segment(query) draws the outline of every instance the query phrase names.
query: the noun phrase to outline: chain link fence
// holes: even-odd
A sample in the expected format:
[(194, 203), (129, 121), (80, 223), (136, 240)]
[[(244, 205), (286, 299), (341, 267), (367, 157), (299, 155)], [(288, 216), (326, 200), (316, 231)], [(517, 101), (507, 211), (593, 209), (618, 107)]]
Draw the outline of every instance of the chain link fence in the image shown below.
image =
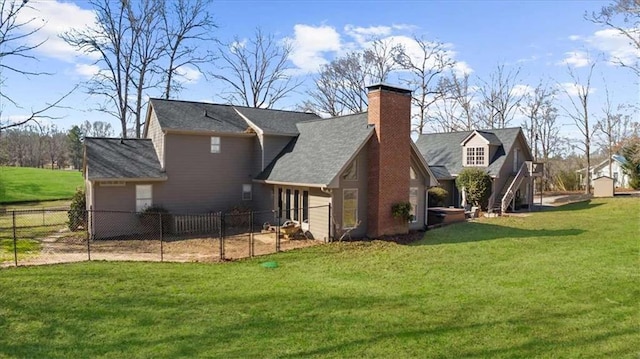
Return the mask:
[(178, 213), (144, 213), (113, 211), (97, 211), (91, 210), (73, 213), (67, 209), (46, 209), (10, 210), (0, 213), (0, 267), (12, 266), (46, 264), (98, 260), (121, 261), (219, 262), (263, 255), (320, 244), (329, 241), (330, 205), (303, 209), (305, 219), (301, 221), (289, 220), (286, 212), (279, 210), (254, 211), (242, 213), (231, 213), (217, 212), (200, 214)]

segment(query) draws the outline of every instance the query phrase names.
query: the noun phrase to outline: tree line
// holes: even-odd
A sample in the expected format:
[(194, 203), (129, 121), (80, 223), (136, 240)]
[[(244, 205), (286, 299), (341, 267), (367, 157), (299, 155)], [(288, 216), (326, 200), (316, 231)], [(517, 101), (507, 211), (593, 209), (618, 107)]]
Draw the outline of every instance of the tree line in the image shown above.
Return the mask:
[(99, 121), (90, 122), (86, 121), (79, 126), (73, 126), (69, 131), (62, 131), (54, 125), (28, 125), (7, 129), (0, 138), (0, 165), (57, 169), (81, 169), (83, 158), (83, 144), (84, 137), (113, 137), (114, 133), (110, 123)]

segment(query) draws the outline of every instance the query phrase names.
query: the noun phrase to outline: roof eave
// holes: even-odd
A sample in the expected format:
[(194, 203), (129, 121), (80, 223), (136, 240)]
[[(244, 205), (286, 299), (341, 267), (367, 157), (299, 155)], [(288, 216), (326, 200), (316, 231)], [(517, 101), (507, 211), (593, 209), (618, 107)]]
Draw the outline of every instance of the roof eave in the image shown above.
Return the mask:
[(326, 187), (330, 187), (326, 184), (312, 183), (304, 183), (294, 182), (280, 181), (266, 180), (258, 179), (254, 179), (253, 182), (256, 183), (260, 183), (272, 185), (294, 186), (299, 187), (315, 187), (319, 188)]
[(133, 182), (158, 182), (167, 181), (169, 177), (165, 176), (163, 177), (137, 177), (133, 178), (115, 177), (90, 177), (87, 179), (91, 182), (106, 181), (110, 181)]

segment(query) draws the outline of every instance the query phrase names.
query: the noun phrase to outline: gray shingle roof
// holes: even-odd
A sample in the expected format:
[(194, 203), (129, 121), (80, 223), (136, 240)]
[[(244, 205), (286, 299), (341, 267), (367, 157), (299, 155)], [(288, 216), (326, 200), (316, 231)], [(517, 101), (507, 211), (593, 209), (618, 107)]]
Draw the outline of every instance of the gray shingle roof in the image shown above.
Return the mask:
[(151, 99), (150, 104), (154, 110), (162, 129), (201, 131), (210, 131), (232, 133), (244, 133), (249, 126), (244, 119), (236, 113), (233, 106), (173, 100)]
[(309, 113), (275, 110), (241, 107), (236, 107), (237, 110), (248, 119), (267, 134), (289, 134), (294, 135), (298, 134), (298, 130), (296, 124), (303, 121), (316, 120), (320, 119), (319, 115)]
[[(440, 179), (450, 178), (458, 174), (463, 169), (462, 160), (462, 149), (461, 142), (474, 131), (463, 131), (461, 132), (423, 134), (419, 136), (416, 144), (421, 153), (429, 164), (432, 170), (436, 167), (445, 167), (446, 173), (442, 168), (434, 170), (434, 175)], [(494, 176), (498, 174), (506, 159), (506, 155), (512, 148), (521, 129), (518, 127), (512, 128), (486, 130), (478, 131), (492, 143), (500, 143), (495, 155), (490, 161), (487, 171), (490, 175)], [(438, 173), (444, 176), (448, 172), (450, 177), (440, 177)]]
[(288, 183), (309, 184), (321, 186), (328, 186), (341, 170), (370, 136), (375, 129), (367, 125), (367, 113), (353, 115), (301, 123), (297, 125), (300, 135), (290, 143), (280, 156), (265, 169), (256, 179), (261, 180)]
[(111, 179), (115, 180), (126, 179), (165, 179), (166, 175), (161, 171), (161, 166), (151, 140), (149, 139), (129, 139), (107, 138), (96, 138), (86, 137), (84, 143), (86, 154), (87, 176), (88, 180), (101, 179)]
[(267, 133), (274, 134), (297, 134), (297, 122), (319, 119), (317, 115), (308, 113), (278, 110), (260, 109), (228, 105), (161, 99), (151, 99), (150, 103), (155, 112), (161, 127), (164, 129), (198, 131), (207, 131), (227, 133), (242, 133), (247, 131), (249, 125), (237, 111), (241, 112), (244, 116)]
[(448, 171), (448, 170), (446, 166), (429, 166), (429, 168), (437, 179), (451, 179), (455, 177)]

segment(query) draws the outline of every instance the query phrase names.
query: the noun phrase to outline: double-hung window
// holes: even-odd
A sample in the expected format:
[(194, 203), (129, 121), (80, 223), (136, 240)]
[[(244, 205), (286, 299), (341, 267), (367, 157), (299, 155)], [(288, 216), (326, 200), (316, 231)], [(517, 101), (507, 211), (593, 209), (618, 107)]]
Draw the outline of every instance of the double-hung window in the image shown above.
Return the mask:
[(211, 137), (210, 149), (211, 153), (220, 153), (221, 151), (221, 144), (220, 137), (214, 136), (215, 137)]
[(152, 185), (136, 185), (136, 211), (141, 212), (152, 205)]

